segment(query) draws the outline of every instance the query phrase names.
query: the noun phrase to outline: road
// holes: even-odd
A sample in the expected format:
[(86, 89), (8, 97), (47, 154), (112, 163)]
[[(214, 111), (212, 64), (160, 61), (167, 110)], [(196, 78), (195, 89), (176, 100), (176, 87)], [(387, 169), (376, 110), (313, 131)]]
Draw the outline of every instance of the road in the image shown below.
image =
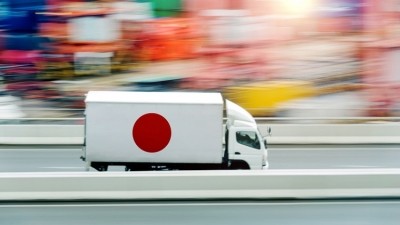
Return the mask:
[[(307, 201), (303, 200), (247, 201), (204, 201), (192, 202), (188, 201), (174, 202), (163, 201), (135, 202), (124, 201), (116, 202), (0, 202), (0, 218), (1, 224), (19, 225), (50, 225), (89, 224), (104, 225), (114, 224), (123, 225), (133, 224), (148, 225), (160, 224), (167, 225), (193, 225), (216, 224), (241, 225), (245, 224), (258, 225), (278, 224), (293, 225), (355, 225), (398, 225), (400, 220), (400, 199), (386, 199), (342, 200), (321, 200)], [(366, 146), (351, 145), (337, 146), (332, 145), (326, 146), (283, 146), (271, 146), (269, 153), (271, 169), (317, 169), (362, 168), (400, 168), (400, 146), (395, 145), (377, 146), (370, 145)], [(84, 171), (84, 164), (79, 158), (82, 150), (78, 147), (70, 146), (61, 148), (37, 146), (25, 148), (8, 146), (2, 146), (0, 150), (0, 172), (20, 172), (35, 171), (39, 172), (62, 171)], [(123, 168), (111, 168), (116, 171)]]
[[(278, 146), (274, 145), (269, 147), (269, 155), (270, 169), (341, 169), (364, 168), (400, 168), (400, 145), (320, 145), (316, 146), (312, 145), (295, 146), (291, 145), (284, 145)], [(55, 172), (78, 171), (84, 171), (84, 162), (80, 160), (81, 150), (79, 146), (59, 147), (29, 146), (25, 148), (9, 146), (2, 146), (0, 150), (0, 172)], [(112, 167), (109, 169), (118, 171), (123, 170), (123, 167)]]
[(257, 225), (279, 224), (292, 225), (331, 225), (335, 224), (346, 225), (398, 225), (400, 220), (400, 200), (356, 200), (350, 201), (330, 200), (332, 201), (324, 200), (320, 201), (281, 201), (259, 202), (150, 202), (135, 203), (127, 202), (114, 203), (110, 202), (103, 203), (99, 202), (91, 203), (13, 203), (0, 205), (0, 220), (2, 224), (19, 225), (50, 225), (89, 224), (104, 225), (114, 224), (123, 225), (133, 224), (148, 225), (158, 224), (169, 225), (194, 225), (217, 224), (242, 225), (246, 224)]

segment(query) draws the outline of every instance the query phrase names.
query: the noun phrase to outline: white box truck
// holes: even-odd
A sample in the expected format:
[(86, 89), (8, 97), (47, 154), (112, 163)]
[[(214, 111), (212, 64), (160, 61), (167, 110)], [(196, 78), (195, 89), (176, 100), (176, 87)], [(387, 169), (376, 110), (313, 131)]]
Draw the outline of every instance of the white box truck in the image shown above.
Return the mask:
[[(82, 159), (86, 161), (87, 169), (93, 168), (99, 171), (106, 171), (110, 165), (125, 166), (126, 171), (157, 170), (196, 170), (219, 169), (261, 169), (268, 167), (266, 143), (260, 133), (253, 117), (246, 111), (237, 105), (223, 98), (220, 93), (176, 92), (135, 92), (113, 91), (89, 91), (85, 100), (86, 106), (85, 143)], [(225, 105), (227, 120), (224, 126), (224, 107)]]

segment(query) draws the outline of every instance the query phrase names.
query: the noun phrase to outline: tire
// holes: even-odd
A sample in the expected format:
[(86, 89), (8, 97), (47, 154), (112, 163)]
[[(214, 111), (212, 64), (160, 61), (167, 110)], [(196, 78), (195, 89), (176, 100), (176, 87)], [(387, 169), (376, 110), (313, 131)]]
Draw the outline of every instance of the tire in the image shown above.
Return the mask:
[(98, 167), (98, 171), (107, 171), (108, 170), (108, 166), (106, 165), (102, 165)]
[(234, 170), (248, 170), (250, 169), (249, 165), (245, 162), (241, 161), (233, 161), (230, 166), (229, 169)]
[(103, 171), (107, 171), (108, 169), (108, 165), (104, 163), (92, 163), (91, 166), (98, 171), (103, 172)]

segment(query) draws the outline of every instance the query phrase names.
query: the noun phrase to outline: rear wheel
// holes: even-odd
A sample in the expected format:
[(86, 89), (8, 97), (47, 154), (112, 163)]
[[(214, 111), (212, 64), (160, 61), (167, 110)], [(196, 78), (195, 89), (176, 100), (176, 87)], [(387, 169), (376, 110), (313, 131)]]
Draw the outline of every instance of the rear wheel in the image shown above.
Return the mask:
[(104, 163), (92, 163), (91, 166), (95, 169), (99, 171), (107, 171), (108, 169), (108, 165)]
[(139, 165), (136, 165), (132, 166), (127, 166), (125, 167), (125, 171), (146, 171), (157, 170), (151, 167), (152, 166)]

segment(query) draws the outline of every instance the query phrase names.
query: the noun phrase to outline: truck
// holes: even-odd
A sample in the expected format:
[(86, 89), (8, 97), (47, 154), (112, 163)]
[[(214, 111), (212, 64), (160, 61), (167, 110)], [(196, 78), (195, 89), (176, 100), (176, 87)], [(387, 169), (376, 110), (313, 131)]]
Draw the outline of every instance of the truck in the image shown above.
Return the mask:
[(170, 92), (102, 91), (90, 91), (86, 94), (85, 103), (85, 136), (82, 159), (86, 162), (86, 170), (107, 171), (110, 166), (124, 166), (126, 171), (173, 170), (207, 170), (230, 169), (264, 169), (268, 167), (266, 139), (262, 136), (253, 117), (241, 107), (223, 97), (219, 92), (186, 92), (182, 91)]

